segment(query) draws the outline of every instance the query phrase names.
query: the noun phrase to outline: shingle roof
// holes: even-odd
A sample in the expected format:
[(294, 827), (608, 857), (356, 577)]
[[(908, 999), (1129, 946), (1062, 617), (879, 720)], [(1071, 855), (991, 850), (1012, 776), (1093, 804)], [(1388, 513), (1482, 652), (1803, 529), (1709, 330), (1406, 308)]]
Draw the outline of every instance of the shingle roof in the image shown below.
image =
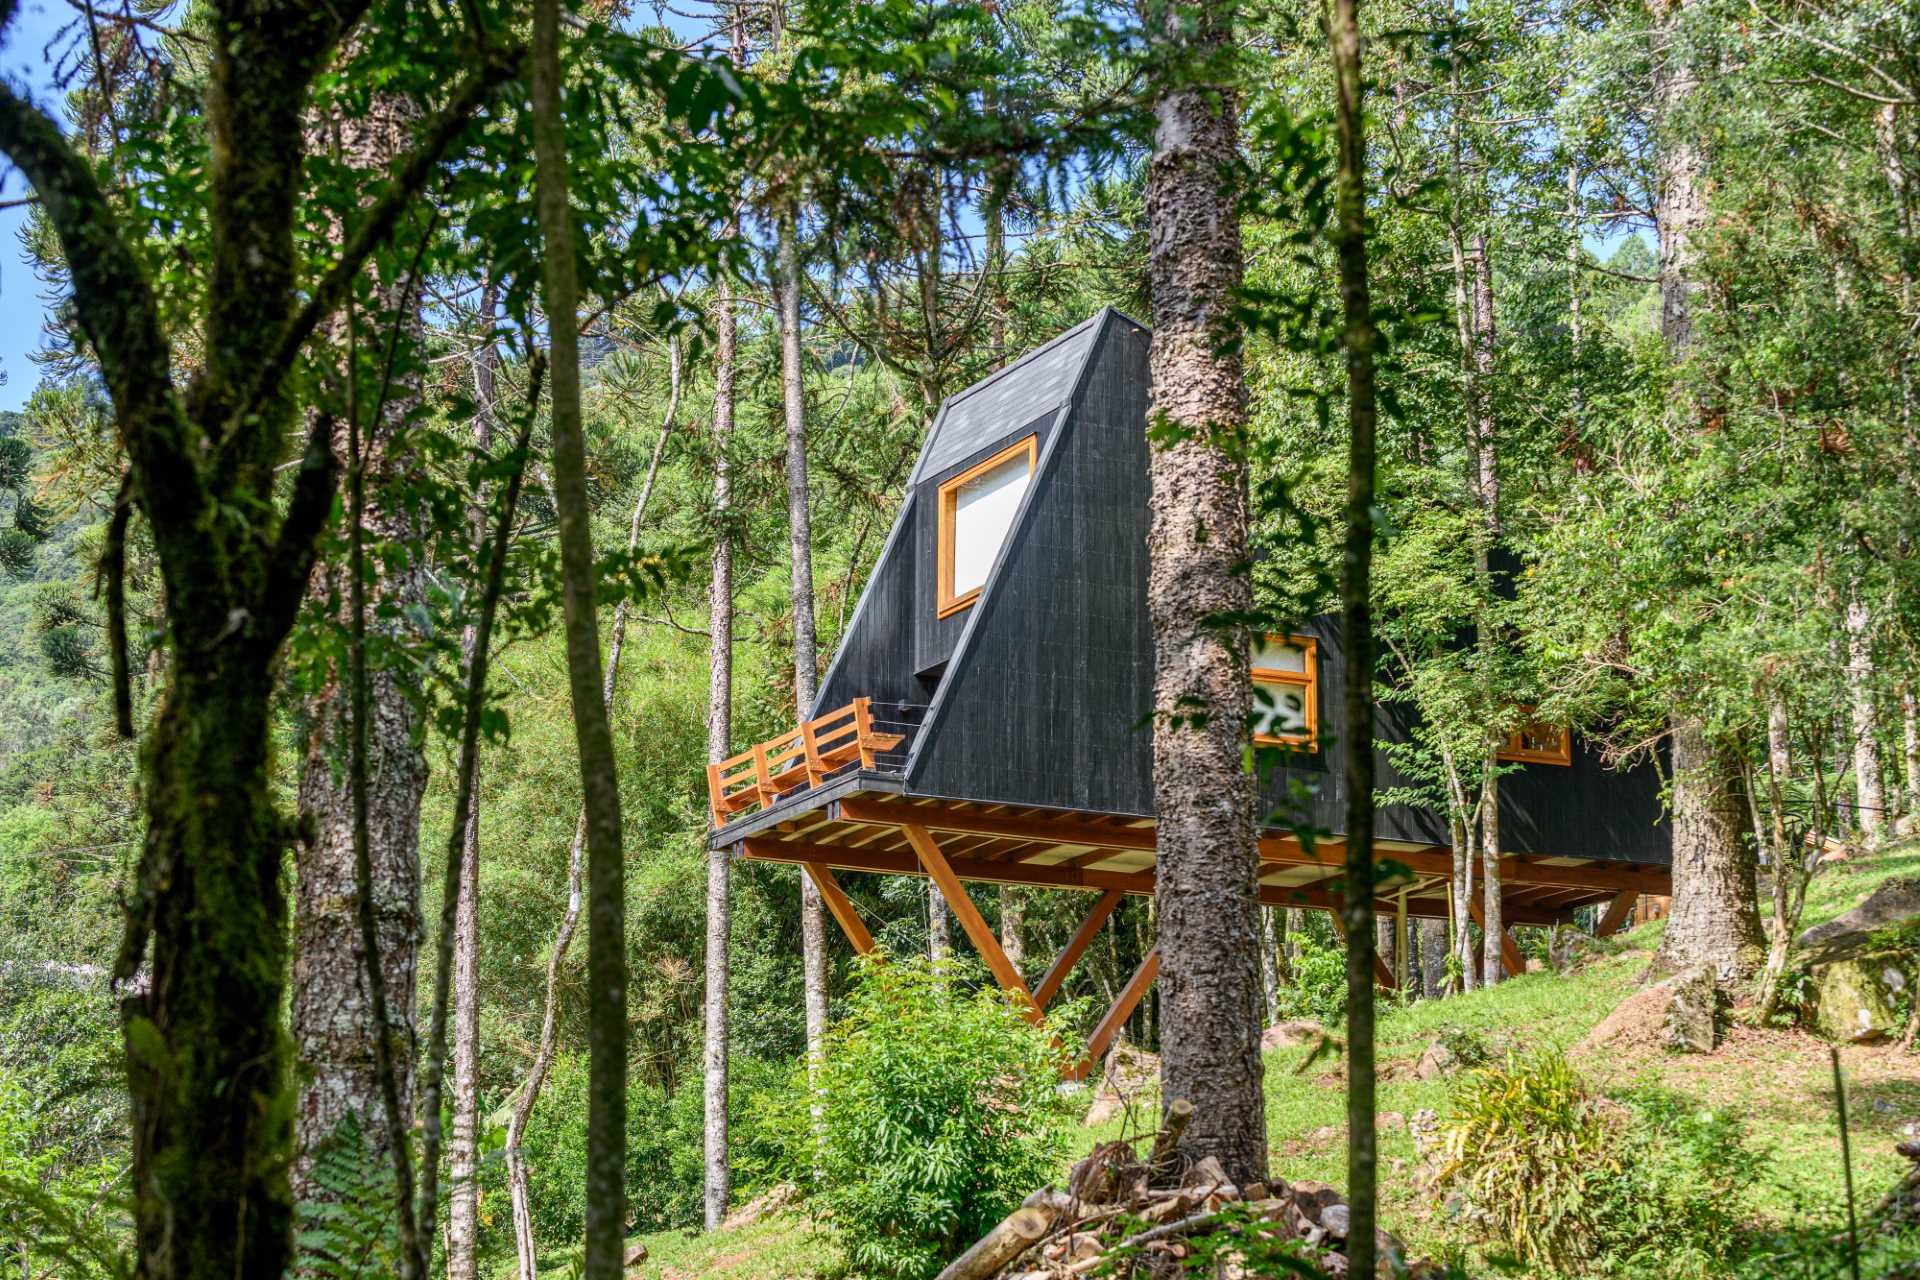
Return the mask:
[(950, 468), (1022, 426), (1064, 403), (1071, 395), (1078, 372), (1108, 312), (1102, 311), (944, 402), (926, 442), (912, 480), (916, 482)]

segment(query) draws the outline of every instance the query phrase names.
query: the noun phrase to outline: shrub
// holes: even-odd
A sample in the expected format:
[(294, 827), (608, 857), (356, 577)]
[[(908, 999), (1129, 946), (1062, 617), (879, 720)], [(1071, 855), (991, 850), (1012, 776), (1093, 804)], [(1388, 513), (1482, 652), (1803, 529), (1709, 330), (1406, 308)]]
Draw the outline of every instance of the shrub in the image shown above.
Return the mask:
[(1278, 992), (1278, 1014), (1281, 1019), (1311, 1019), (1328, 1026), (1339, 1025), (1345, 1018), (1347, 993), (1345, 952), (1342, 948), (1326, 946), (1309, 936), (1302, 939), (1298, 953), (1293, 962), (1293, 982)]
[(1562, 1053), (1550, 1050), (1473, 1072), (1456, 1090), (1434, 1189), (1450, 1195), (1453, 1210), (1479, 1235), (1527, 1266), (1545, 1274), (1613, 1274), (1688, 1280), (1724, 1275), (1740, 1240), (1739, 1194), (1759, 1171), (1760, 1157), (1746, 1146), (1738, 1121), (1657, 1090), (1630, 1091), (1616, 1101), (1596, 1098)]
[(1057, 1041), (1057, 1031), (1027, 1023), (1008, 997), (967, 968), (948, 962), (935, 969), (924, 960), (864, 962), (848, 1001), (848, 1015), (830, 1031), (813, 1092), (800, 1069), (766, 1121), (766, 1134), (777, 1135), (774, 1171), (799, 1187), (812, 1213), (834, 1231), (854, 1272), (894, 1280), (919, 1280), (937, 1272), (944, 1258), (991, 1227), (1052, 1172), (1063, 1153), (1068, 1108), (1057, 1087), (1064, 1054), (1076, 1048)]

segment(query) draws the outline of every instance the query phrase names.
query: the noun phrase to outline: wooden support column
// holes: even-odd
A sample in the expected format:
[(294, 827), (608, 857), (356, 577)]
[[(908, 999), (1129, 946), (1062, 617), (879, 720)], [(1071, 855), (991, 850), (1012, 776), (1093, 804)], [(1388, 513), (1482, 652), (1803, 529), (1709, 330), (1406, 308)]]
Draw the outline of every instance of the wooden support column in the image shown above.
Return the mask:
[(875, 945), (870, 933), (859, 917), (856, 909), (839, 885), (830, 868), (821, 863), (809, 862), (802, 865), (820, 893), (827, 906), (858, 954), (867, 955), (874, 951)]
[(1007, 958), (998, 938), (974, 905), (961, 882), (927, 830), (917, 825), (903, 824), (902, 830), (927, 873), (938, 886), (950, 909), (1003, 989), (1022, 998), (1027, 1006), (1024, 1016), (1037, 1024), (1042, 1016), (1039, 1007), (1019, 972)]
[[(1373, 955), (1376, 982), (1379, 986), (1391, 990), (1398, 990), (1395, 971), (1385, 963), (1376, 949)], [(1347, 934), (1340, 910), (1336, 907), (1327, 908), (1334, 930), (1344, 942)]]
[[(1509, 930), (1503, 928), (1500, 940), (1502, 966), (1509, 978), (1525, 973), (1525, 962)], [(1484, 911), (1481, 898), (1476, 894), (1469, 897), (1469, 912), (1474, 922), (1485, 929)]]
[(1113, 1005), (1097, 1026), (1088, 1042), (1086, 1057), (1068, 1073), (1069, 1079), (1083, 1080), (1104, 1057), (1121, 1028), (1136, 1009), (1156, 978), (1160, 968), (1160, 954), (1156, 944), (1148, 953), (1117, 997)]
[(1073, 968), (1125, 895), (1118, 888), (1105, 891), (1034, 989), (1032, 995), (1035, 1005), (1043, 1010), (1059, 991)]
[(1619, 931), (1632, 917), (1640, 895), (1636, 890), (1625, 890), (1616, 895), (1602, 916), (1596, 928), (1596, 936), (1607, 937)]

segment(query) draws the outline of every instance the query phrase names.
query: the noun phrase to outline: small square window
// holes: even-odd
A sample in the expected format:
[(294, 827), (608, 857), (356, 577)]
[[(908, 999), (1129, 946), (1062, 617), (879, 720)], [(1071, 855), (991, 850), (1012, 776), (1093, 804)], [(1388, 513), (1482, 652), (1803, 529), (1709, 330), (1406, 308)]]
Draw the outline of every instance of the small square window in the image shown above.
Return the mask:
[[(1509, 734), (1506, 743), (1495, 755), (1501, 761), (1571, 766), (1570, 733), (1568, 727), (1537, 720), (1528, 720)], [(1531, 706), (1523, 706), (1522, 713), (1531, 717), (1536, 709)]]
[(940, 485), (938, 499), (937, 615), (942, 618), (972, 604), (978, 596), (1009, 533), (1031, 479), (1037, 455), (1037, 436), (1030, 436)]
[(1309, 746), (1316, 742), (1318, 725), (1317, 642), (1311, 637), (1269, 635), (1257, 638), (1252, 652), (1251, 673), (1254, 686), (1253, 727), (1254, 741), (1261, 745)]

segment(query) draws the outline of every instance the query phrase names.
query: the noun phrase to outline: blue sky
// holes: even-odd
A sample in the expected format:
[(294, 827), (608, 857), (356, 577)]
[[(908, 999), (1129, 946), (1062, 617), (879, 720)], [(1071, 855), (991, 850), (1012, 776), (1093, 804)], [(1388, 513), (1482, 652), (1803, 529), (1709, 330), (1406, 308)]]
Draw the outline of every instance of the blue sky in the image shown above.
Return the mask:
[[(25, 404), (40, 376), (27, 354), (39, 347), (45, 306), (38, 281), (25, 261), (19, 235), (29, 212), (24, 206), (0, 209), (0, 371), (7, 381), (0, 388), (0, 409), (16, 409)], [(0, 72), (17, 91), (25, 90), (40, 104), (53, 109), (58, 103), (58, 92), (52, 82), (52, 60), (45, 50), (75, 13), (61, 0), (23, 0), (0, 48)], [(26, 184), (10, 164), (0, 164), (0, 201), (17, 200), (27, 193)]]

